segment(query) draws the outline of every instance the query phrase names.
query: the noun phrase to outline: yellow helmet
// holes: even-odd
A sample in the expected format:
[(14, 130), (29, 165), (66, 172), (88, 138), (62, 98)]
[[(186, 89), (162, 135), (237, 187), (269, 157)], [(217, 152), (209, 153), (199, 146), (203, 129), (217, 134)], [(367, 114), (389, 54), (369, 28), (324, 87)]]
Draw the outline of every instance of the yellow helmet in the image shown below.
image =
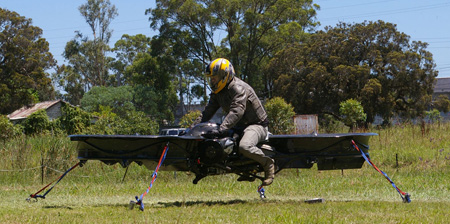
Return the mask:
[(206, 68), (206, 73), (205, 75), (208, 82), (214, 94), (215, 93), (216, 94), (222, 90), (231, 80), (234, 77), (235, 73), (234, 69), (231, 63), (226, 59), (222, 58), (218, 58), (211, 62)]

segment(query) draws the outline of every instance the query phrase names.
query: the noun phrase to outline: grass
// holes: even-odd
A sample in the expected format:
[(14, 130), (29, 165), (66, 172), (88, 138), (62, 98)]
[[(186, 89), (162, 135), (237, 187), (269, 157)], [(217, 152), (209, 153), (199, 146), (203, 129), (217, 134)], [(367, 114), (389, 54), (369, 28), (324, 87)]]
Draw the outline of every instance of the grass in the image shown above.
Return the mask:
[[(192, 185), (193, 175), (182, 172), (160, 172), (152, 188), (144, 198), (145, 208), (144, 212), (128, 209), (128, 203), (137, 195), (144, 193), (150, 181), (151, 171), (135, 164), (131, 165), (123, 183), (122, 179), (125, 171), (119, 165), (107, 166), (97, 161), (90, 161), (83, 166), (74, 170), (49, 193), (46, 199), (30, 203), (24, 202), (30, 193), (34, 193), (62, 174), (46, 168), (43, 182), (39, 165), (44, 164), (58, 170), (64, 170), (76, 163), (74, 145), (65, 137), (40, 136), (33, 138), (20, 138), (5, 142), (0, 148), (0, 213), (0, 223), (208, 223), (386, 223), (446, 223), (450, 212), (450, 139), (450, 124), (427, 126), (423, 134), (419, 126), (405, 125), (383, 130), (372, 130), (380, 135), (371, 139), (370, 150), (371, 159), (379, 168), (386, 172), (400, 189), (411, 194), (412, 203), (402, 203), (400, 196), (384, 177), (366, 163), (362, 169), (338, 171), (319, 171), (315, 168), (307, 170), (284, 170), (277, 175), (274, 183), (266, 189), (267, 200), (261, 201), (256, 190), (259, 183), (242, 183), (236, 181), (237, 176), (233, 175), (214, 176), (203, 179), (196, 185)], [(325, 203), (315, 204), (308, 204), (303, 201), (317, 197), (325, 199)]]

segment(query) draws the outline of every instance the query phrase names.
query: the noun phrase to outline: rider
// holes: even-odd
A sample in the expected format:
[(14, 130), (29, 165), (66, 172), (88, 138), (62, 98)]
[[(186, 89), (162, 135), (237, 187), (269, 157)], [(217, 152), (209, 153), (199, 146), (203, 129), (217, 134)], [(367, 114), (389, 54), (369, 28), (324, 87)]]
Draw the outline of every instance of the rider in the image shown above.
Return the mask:
[[(205, 76), (212, 90), (209, 101), (203, 112), (196, 120), (194, 124), (209, 121), (220, 107), (227, 114), (218, 130), (214, 131), (213, 135), (222, 136), (230, 129), (238, 127), (244, 129), (243, 134), (239, 144), (239, 150), (241, 154), (261, 164), (264, 170), (265, 174), (263, 185), (269, 185), (273, 182), (275, 169), (274, 164), (274, 160), (264, 154), (256, 145), (267, 138), (268, 132), (268, 121), (266, 112), (261, 102), (252, 87), (237, 77), (235, 77), (235, 72), (231, 63), (227, 59), (219, 58), (210, 63), (207, 67)], [(245, 180), (245, 176), (244, 178), (240, 180)]]

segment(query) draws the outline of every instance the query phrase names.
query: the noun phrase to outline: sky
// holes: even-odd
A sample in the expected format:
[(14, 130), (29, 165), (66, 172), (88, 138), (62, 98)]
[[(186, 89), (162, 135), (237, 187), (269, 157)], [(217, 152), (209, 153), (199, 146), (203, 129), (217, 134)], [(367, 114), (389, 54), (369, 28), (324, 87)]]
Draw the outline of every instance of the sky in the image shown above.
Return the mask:
[[(410, 36), (411, 40), (426, 42), (430, 45), (426, 49), (432, 53), (436, 68), (439, 73), (438, 78), (450, 77), (450, 0), (435, 0), (431, 1), (415, 0), (315, 0), (314, 3), (320, 6), (316, 18), (321, 24), (316, 30), (321, 30), (327, 26), (334, 26), (340, 22), (351, 23), (361, 23), (365, 21), (374, 21), (381, 20), (397, 25), (397, 30)], [(59, 64), (65, 63), (62, 55), (66, 43), (75, 37), (75, 31), (79, 31), (85, 35), (92, 36), (89, 28), (78, 10), (79, 5), (86, 4), (87, 0), (0, 0), (0, 7), (18, 13), (22, 16), (32, 19), (33, 25), (43, 29), (43, 36), (50, 43), (50, 51)], [(148, 16), (145, 15), (145, 10), (156, 6), (155, 0), (109, 0), (117, 7), (119, 15), (112, 21), (111, 27), (113, 34), (109, 44), (113, 45), (124, 34), (134, 35), (143, 34), (150, 37), (156, 35), (157, 31), (152, 30), (149, 26)]]

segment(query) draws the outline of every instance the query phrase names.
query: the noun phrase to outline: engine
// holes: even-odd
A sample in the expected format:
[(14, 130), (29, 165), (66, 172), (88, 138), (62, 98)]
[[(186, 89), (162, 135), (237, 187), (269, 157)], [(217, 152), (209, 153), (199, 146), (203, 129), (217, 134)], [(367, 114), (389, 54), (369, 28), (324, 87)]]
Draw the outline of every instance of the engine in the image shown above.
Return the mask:
[[(233, 152), (235, 146), (235, 142), (233, 138), (229, 137), (225, 137), (218, 139), (207, 139), (199, 145), (198, 151), (198, 155), (201, 163), (208, 164), (223, 163)], [(220, 127), (216, 124), (212, 123), (200, 123), (191, 129), (187, 130), (186, 135), (189, 136), (193, 136), (198, 137)]]
[(234, 141), (229, 138), (225, 138), (221, 139), (210, 139), (206, 140), (203, 144), (200, 145), (199, 150), (199, 157), (201, 162), (207, 164), (223, 163), (233, 151), (234, 145)]
[[(196, 178), (192, 181), (195, 185), (198, 181), (207, 176), (228, 173), (235, 173), (239, 175), (252, 176), (256, 175), (256, 172), (262, 171), (262, 167), (255, 161), (240, 155), (238, 148), (238, 141), (239, 137), (236, 130), (232, 130), (228, 133), (234, 137), (212, 138), (206, 138), (204, 134), (208, 134), (208, 133), (219, 128), (219, 124), (209, 123), (201, 123), (190, 129), (187, 130), (185, 135), (188, 136), (198, 137), (203, 136), (203, 140), (198, 142), (198, 146), (193, 149), (189, 162), (189, 166), (192, 172), (196, 173)], [(264, 151), (267, 151), (264, 147)]]

